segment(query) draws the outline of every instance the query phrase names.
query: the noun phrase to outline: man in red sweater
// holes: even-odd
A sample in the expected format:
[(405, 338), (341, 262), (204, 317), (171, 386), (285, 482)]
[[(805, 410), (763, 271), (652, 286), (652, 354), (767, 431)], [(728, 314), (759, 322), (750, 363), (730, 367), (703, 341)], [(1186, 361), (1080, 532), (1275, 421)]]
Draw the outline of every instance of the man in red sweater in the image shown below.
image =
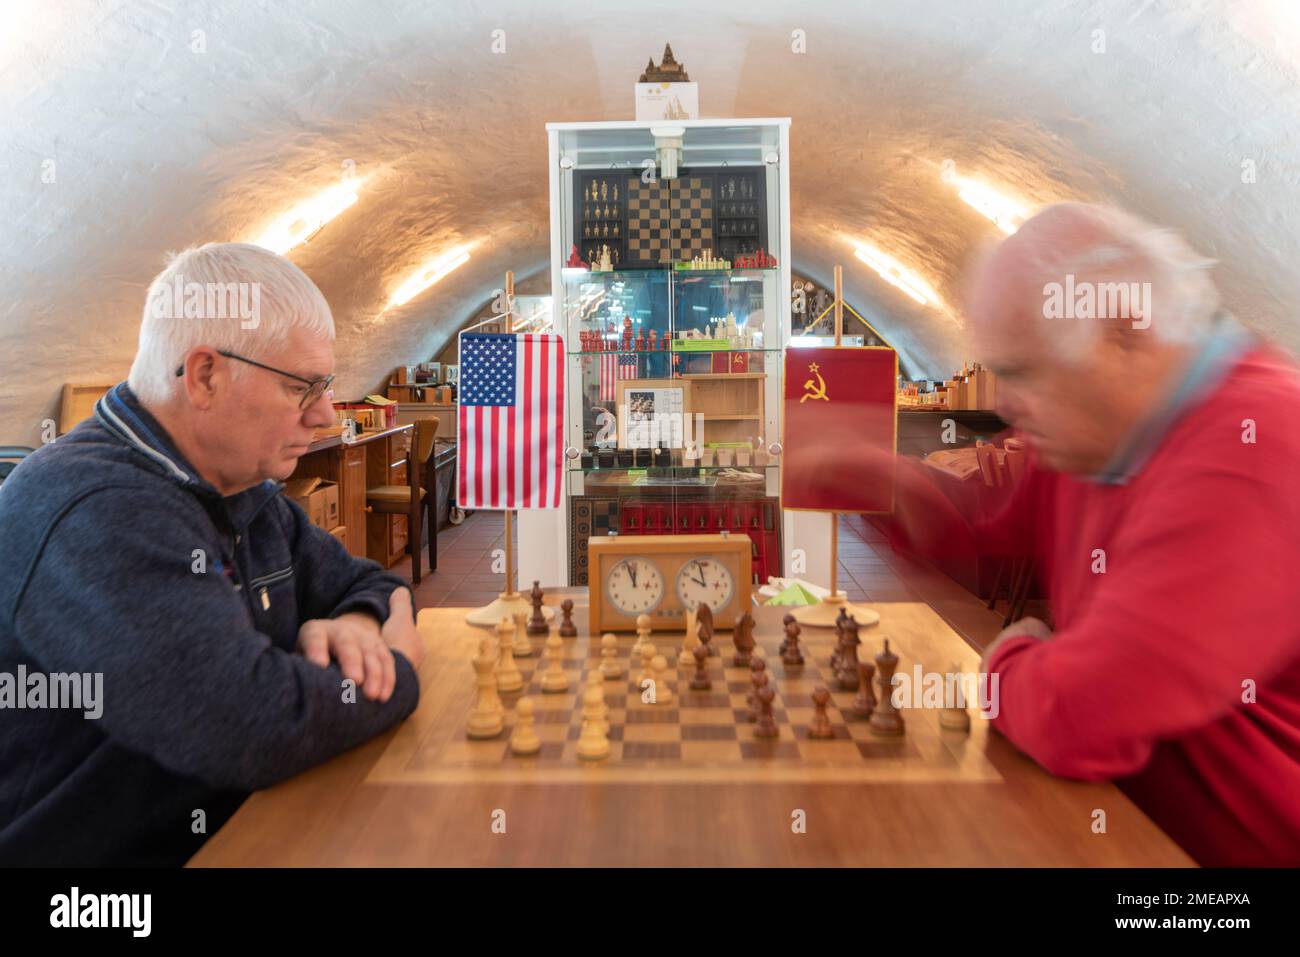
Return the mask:
[(1253, 337), (1221, 309), (1206, 267), (1178, 237), (1114, 210), (1067, 203), (1041, 211), (975, 269), (968, 312), (981, 354), (997, 376), (996, 409), (1030, 444), (1030, 466), (1003, 511), (965, 523), (909, 463), (901, 463), (897, 517), (907, 538), (923, 552), (954, 543), (953, 533), (971, 533), (984, 554), (1030, 554), (1050, 599), (1053, 627), (1031, 618), (1010, 626), (986, 649), (983, 670), (999, 675), (1000, 709), (993, 726), (1053, 774), (1086, 780), (1111, 779), (1195, 859), (1205, 865), (1300, 865), (1300, 497), (1294, 490), (1300, 471), (1300, 374), (1286, 355)]

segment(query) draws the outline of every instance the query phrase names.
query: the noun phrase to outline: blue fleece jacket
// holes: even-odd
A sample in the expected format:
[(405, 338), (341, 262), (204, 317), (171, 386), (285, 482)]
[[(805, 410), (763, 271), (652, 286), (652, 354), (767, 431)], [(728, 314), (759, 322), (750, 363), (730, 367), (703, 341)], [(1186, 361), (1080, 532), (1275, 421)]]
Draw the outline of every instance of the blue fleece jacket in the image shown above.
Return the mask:
[(224, 498), (181, 457), (168, 435), (122, 382), (99, 402), (95, 416), (24, 460), (0, 487), (0, 675), (102, 674), (102, 715), (96, 720), (75, 709), (0, 707), (0, 864), (99, 865), (179, 865), (228, 818), (253, 789), (265, 788), (370, 739), (410, 714), (418, 701), (418, 682), (410, 662), (398, 652), (395, 694), (383, 704), (347, 694), (337, 663), (323, 669), (294, 651), (301, 623), (359, 610), (385, 621), (390, 593), (405, 584), (373, 562), (354, 558), (270, 482)]

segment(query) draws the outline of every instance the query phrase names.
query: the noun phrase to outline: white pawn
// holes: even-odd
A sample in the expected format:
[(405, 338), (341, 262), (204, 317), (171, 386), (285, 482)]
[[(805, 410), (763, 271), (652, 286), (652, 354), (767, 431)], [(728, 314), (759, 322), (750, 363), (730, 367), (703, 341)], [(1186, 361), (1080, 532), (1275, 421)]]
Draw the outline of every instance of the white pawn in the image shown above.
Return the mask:
[(652, 703), (657, 705), (670, 703), (673, 699), (673, 694), (668, 681), (668, 667), (666, 658), (662, 655), (656, 655), (653, 659), (651, 666), (655, 690), (655, 695)]
[(521, 697), (516, 705), (517, 724), (511, 739), (511, 749), (514, 754), (523, 756), (537, 754), (540, 750), (541, 743), (535, 729), (534, 703), (530, 697)]
[(527, 613), (519, 612), (513, 616), (514, 627), (513, 654), (517, 657), (530, 657), (533, 653), (531, 642), (526, 633)]
[(508, 617), (503, 617), (497, 627), (499, 654), (499, 661), (497, 671), (497, 687), (501, 693), (512, 693), (523, 689), (523, 676), (514, 659), (512, 648), (512, 633), (514, 627)]
[(653, 643), (647, 642), (641, 647), (641, 670), (636, 679), (637, 686), (640, 687), (644, 681), (652, 677), (651, 667), (653, 658), (657, 655), (657, 649)]
[(633, 646), (632, 651), (633, 655), (639, 654), (641, 649), (648, 640), (652, 631), (650, 617), (644, 613), (636, 617), (636, 628), (637, 638)]
[(602, 728), (599, 710), (603, 701), (603, 690), (595, 686), (588, 686), (584, 692), (583, 723), (577, 746), (577, 754), (580, 759), (589, 760), (600, 760), (608, 757), (610, 753), (610, 745), (607, 737)]
[(697, 612), (695, 608), (686, 609), (685, 616), (686, 632), (681, 651), (678, 657), (678, 667), (695, 668), (694, 648), (698, 645), (697, 631), (698, 627)]
[(569, 684), (567, 676), (562, 667), (563, 649), (563, 643), (557, 633), (551, 633), (545, 642), (546, 648), (545, 654), (548, 660), (548, 666), (542, 678), (542, 692), (547, 693), (558, 693), (567, 691)]
[(622, 677), (625, 670), (618, 660), (617, 639), (613, 633), (607, 633), (602, 636), (601, 643), (601, 655), (603, 659), (600, 670), (603, 677), (607, 680), (616, 680)]
[(610, 726), (608, 721), (609, 709), (604, 696), (604, 690), (603, 678), (598, 670), (594, 669), (588, 673), (587, 688), (595, 687), (601, 690), (601, 696), (598, 714), (603, 734), (608, 735)]

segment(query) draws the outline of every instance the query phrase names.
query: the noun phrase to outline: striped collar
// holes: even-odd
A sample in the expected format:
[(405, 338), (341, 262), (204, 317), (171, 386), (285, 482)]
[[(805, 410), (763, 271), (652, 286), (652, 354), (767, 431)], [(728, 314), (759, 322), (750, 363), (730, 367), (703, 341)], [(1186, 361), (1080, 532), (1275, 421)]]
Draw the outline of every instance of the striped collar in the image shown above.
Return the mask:
[(1222, 382), (1241, 356), (1257, 344), (1254, 336), (1229, 313), (1220, 312), (1208, 336), (1183, 368), (1172, 391), (1146, 416), (1133, 426), (1108, 463), (1100, 472), (1086, 477), (1088, 481), (1106, 485), (1125, 485), (1138, 474), (1179, 419), (1202, 401)]
[(132, 446), (161, 467), (164, 472), (182, 484), (201, 486), (215, 493), (215, 488), (202, 479), (174, 447), (168, 434), (152, 414), (143, 408), (126, 382), (120, 382), (96, 403), (95, 413), (101, 424), (119, 439)]

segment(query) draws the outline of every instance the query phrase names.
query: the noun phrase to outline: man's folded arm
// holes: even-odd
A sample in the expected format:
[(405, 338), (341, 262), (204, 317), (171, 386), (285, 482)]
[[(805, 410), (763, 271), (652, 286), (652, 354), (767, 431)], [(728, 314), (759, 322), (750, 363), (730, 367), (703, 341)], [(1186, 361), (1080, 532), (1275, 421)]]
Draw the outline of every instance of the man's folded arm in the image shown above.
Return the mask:
[[(1300, 512), (1281, 488), (1248, 475), (1222, 470), (1184, 479), (1178, 489), (1158, 489), (1138, 506), (1122, 550), (1124, 560), (1110, 556), (1094, 597), (1078, 619), (1046, 641), (1013, 636), (990, 651), (986, 668), (998, 674), (999, 712), (994, 725), (1048, 770), (1064, 776), (1093, 780), (1126, 776), (1144, 767), (1157, 743), (1209, 724), (1241, 705), (1248, 680), (1265, 696), (1269, 680), (1296, 656), (1291, 627), (1279, 627), (1294, 617), (1294, 582), (1300, 575), (1300, 563), (1291, 537), (1300, 525)], [(1088, 550), (1072, 559), (1079, 566), (1065, 574), (1092, 574), (1093, 554)], [(1219, 502), (1232, 502), (1231, 512), (1212, 507)]]
[(291, 525), (288, 531), (292, 547), (299, 601), (305, 619), (335, 618), (349, 612), (366, 612), (382, 624), (388, 619), (390, 594), (397, 588), (408, 586), (401, 578), (385, 570), (376, 562), (351, 555), (340, 541), (327, 531), (311, 523), (301, 507), (285, 497), (283, 514)]
[[(397, 680), (392, 698), (382, 704), (357, 693), (345, 697), (343, 678), (336, 664), (325, 669), (275, 645), (254, 627), (242, 598), (209, 559), (206, 573), (192, 573), (192, 548), (211, 548), (211, 528), (195, 501), (179, 494), (165, 501), (135, 490), (103, 490), (78, 503), (53, 528), (13, 612), (17, 637), (30, 656), (47, 672), (103, 673), (102, 727), (120, 745), (148, 755), (167, 768), (218, 787), (252, 789), (266, 787), (366, 741), (408, 715), (418, 702), (418, 680), (407, 658), (396, 653)], [(163, 537), (139, 518), (166, 507), (170, 520), (189, 528)], [(119, 516), (106, 528), (105, 516)]]

